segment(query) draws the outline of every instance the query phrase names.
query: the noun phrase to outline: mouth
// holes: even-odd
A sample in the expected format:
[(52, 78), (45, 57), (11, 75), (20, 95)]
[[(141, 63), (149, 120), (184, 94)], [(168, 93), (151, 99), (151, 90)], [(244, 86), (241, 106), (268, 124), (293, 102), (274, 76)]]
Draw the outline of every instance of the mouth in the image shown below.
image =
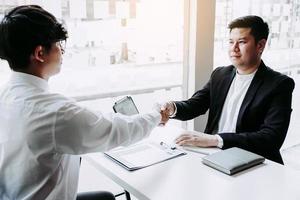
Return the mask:
[(231, 55), (230, 57), (233, 59), (237, 59), (241, 57), (240, 55)]

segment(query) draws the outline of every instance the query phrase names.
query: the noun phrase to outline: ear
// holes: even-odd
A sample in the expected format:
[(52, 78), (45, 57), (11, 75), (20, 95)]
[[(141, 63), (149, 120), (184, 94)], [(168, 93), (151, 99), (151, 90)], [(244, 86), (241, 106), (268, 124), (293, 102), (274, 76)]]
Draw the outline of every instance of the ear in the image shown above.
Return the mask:
[(261, 55), (263, 53), (267, 40), (265, 39), (260, 39), (262, 40), (258, 41), (257, 46), (258, 50), (260, 53)]
[(45, 60), (44, 61), (45, 52), (44, 47), (43, 47), (40, 45), (38, 45), (35, 49), (33, 53), (33, 56), (35, 60), (41, 62), (42, 64)]

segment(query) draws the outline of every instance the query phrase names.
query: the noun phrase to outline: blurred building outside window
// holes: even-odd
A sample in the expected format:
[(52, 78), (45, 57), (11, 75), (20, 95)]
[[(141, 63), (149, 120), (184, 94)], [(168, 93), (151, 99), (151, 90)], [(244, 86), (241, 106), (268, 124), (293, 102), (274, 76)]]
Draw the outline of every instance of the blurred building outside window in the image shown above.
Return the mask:
[[(63, 64), (61, 72), (57, 75), (51, 78), (49, 82), (51, 90), (77, 99), (79, 103), (92, 109), (111, 113), (113, 102), (125, 95), (132, 95), (140, 111), (145, 112), (150, 111), (155, 102), (163, 102), (169, 100), (178, 100), (182, 98), (183, 70), (183, 42), (184, 0), (95, 0), (0, 0), (0, 19), (6, 10), (19, 5), (34, 4), (40, 5), (60, 19), (69, 32), (66, 51), (63, 57)], [(0, 60), (0, 87), (9, 79), (10, 72), (7, 62)]]

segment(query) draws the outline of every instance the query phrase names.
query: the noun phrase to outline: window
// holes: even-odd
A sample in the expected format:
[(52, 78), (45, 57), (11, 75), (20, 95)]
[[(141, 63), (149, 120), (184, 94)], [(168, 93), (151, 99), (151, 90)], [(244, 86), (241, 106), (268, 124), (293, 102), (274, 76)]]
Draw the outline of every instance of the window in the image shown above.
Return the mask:
[[(8, 1), (2, 0), (2, 5), (0, 11), (0, 17), (3, 16), (4, 11), (15, 6), (25, 4), (37, 4), (54, 14), (58, 18), (60, 18), (68, 30), (69, 34), (66, 51), (64, 55), (62, 70), (59, 74), (50, 79), (50, 87), (53, 92), (57, 92), (76, 99), (83, 105), (93, 109), (108, 112), (112, 111), (112, 105), (115, 100), (127, 94), (132, 95), (141, 112), (149, 111), (155, 102), (178, 99), (182, 99), (183, 55), (183, 22), (184, 0), (175, 1), (169, 0), (68, 0), (24, 0)], [(0, 85), (7, 81), (10, 73), (6, 62), (0, 61)]]
[(296, 103), (299, 99), (300, 95), (299, 83), (300, 79), (299, 73), (300, 65), (300, 13), (299, 0), (268, 0), (264, 1), (256, 0), (245, 0), (241, 5), (241, 2), (237, 0), (216, 0), (216, 7), (215, 37), (214, 56), (214, 67), (221, 66), (230, 64), (227, 54), (227, 49), (226, 45), (228, 38), (229, 30), (226, 28), (230, 21), (240, 16), (251, 14), (254, 14), (262, 17), (269, 24), (270, 32), (266, 48), (262, 57), (266, 65), (293, 78), (296, 84), (294, 89), (292, 106), (293, 110), (288, 133), (283, 148), (287, 148), (300, 143), (300, 135), (297, 133), (300, 127), (296, 120), (300, 115), (300, 105)]

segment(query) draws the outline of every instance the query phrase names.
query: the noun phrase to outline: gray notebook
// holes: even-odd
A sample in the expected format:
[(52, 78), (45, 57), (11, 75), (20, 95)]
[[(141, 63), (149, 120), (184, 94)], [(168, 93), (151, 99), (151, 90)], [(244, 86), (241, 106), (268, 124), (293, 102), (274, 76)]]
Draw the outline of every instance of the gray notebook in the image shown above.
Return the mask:
[(251, 152), (235, 147), (228, 149), (203, 157), (203, 158), (202, 162), (205, 164), (222, 172), (230, 175), (234, 174), (243, 170), (262, 163), (264, 162), (265, 158), (261, 156)]

